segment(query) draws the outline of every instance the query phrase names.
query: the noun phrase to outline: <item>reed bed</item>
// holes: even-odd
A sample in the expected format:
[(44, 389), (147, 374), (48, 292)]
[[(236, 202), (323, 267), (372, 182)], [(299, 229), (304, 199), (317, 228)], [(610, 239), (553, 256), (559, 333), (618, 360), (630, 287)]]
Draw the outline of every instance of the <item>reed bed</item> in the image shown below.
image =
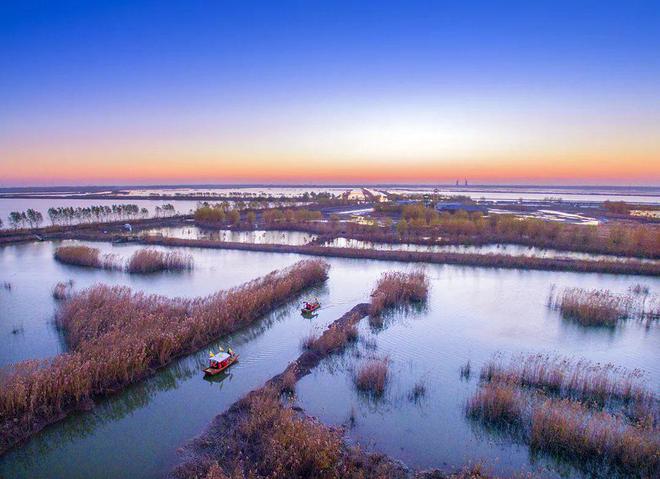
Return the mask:
[(312, 334), (303, 339), (303, 348), (317, 353), (322, 356), (342, 350), (349, 342), (353, 342), (357, 339), (358, 335), (357, 327), (352, 324), (339, 326), (331, 325), (322, 335), (318, 337)]
[(493, 384), (489, 383), (477, 390), (475, 394), (467, 400), (466, 409), (467, 415), (474, 418), (478, 418), (490, 423), (508, 425), (521, 425), (528, 402), (526, 396), (520, 389), (510, 385)]
[[(358, 479), (495, 479), (483, 471), (481, 466), (473, 466), (452, 474), (445, 474), (437, 470), (413, 471), (384, 455), (366, 453), (359, 447), (350, 447), (343, 440), (342, 429), (325, 426), (304, 414), (301, 410), (282, 403), (282, 392), (292, 393), (298, 380), (319, 364), (322, 356), (306, 350), (280, 374), (274, 376), (261, 388), (251, 392), (213, 420), (209, 428), (185, 447), (186, 461), (175, 468), (171, 477), (182, 479), (239, 479), (256, 478), (260, 479), (307, 478), (339, 479), (344, 477)], [(368, 313), (368, 304), (357, 305), (331, 325), (324, 334), (333, 328), (341, 328), (353, 326)], [(424, 384), (419, 382), (413, 392), (419, 397), (424, 394)], [(349, 422), (355, 424), (355, 412), (352, 407)]]
[(285, 373), (282, 375), (281, 386), (280, 388), (282, 392), (290, 393), (291, 394), (295, 392), (295, 387), (298, 380), (293, 370), (287, 369)]
[(640, 285), (631, 289), (628, 293), (618, 294), (605, 290), (575, 288), (566, 288), (560, 291), (555, 291), (554, 286), (548, 300), (548, 305), (553, 309), (560, 311), (563, 317), (573, 320), (585, 326), (615, 326), (621, 321), (629, 318), (653, 320), (658, 318), (660, 314), (660, 304), (655, 296), (650, 297)]
[(150, 248), (138, 250), (125, 263), (117, 255), (110, 253), (102, 255), (99, 249), (81, 245), (72, 245), (57, 247), (54, 254), (55, 259), (63, 263), (87, 267), (111, 270), (118, 270), (136, 274), (145, 274), (163, 271), (176, 271), (191, 270), (194, 265), (192, 255), (177, 251), (161, 251)]
[(63, 263), (86, 267), (101, 268), (103, 267), (100, 251), (99, 249), (81, 245), (71, 245), (69, 246), (61, 246), (57, 247), (54, 253), (54, 258), (58, 261)]
[(383, 394), (389, 377), (388, 358), (372, 359), (359, 366), (354, 375), (354, 381), (358, 390), (370, 393), (378, 396)]
[(54, 253), (54, 258), (58, 261), (66, 264), (94, 268), (112, 270), (122, 270), (123, 267), (117, 256), (113, 254), (102, 254), (98, 248), (94, 248), (82, 245), (70, 245), (57, 247)]
[(429, 282), (428, 278), (423, 270), (418, 270), (410, 273), (396, 272), (385, 272), (379, 279), (374, 289), (371, 294), (370, 311), (370, 315), (375, 317), (380, 315), (385, 310), (394, 306), (414, 302), (420, 302), (427, 299), (429, 287)]
[(57, 316), (57, 324), (65, 333), (71, 351), (49, 360), (19, 363), (2, 374), (0, 389), (0, 453), (45, 425), (58, 420), (96, 397), (114, 392), (146, 376), (178, 356), (199, 349), (218, 337), (247, 325), (303, 290), (326, 279), (329, 265), (319, 260), (306, 260), (280, 271), (276, 271), (238, 287), (196, 299), (174, 299), (134, 292), (125, 287), (97, 285), (75, 295), (63, 304)]
[(403, 479), (408, 477), (403, 467), (383, 456), (367, 454), (357, 447), (349, 447), (344, 442), (341, 430), (324, 425), (316, 420), (300, 414), (280, 402), (278, 389), (266, 387), (249, 395), (216, 420), (204, 437), (204, 457), (180, 465), (174, 472), (174, 477), (181, 479), (226, 479), (230, 477), (234, 479), (258, 478), (262, 479), (303, 478), (337, 479), (344, 478), (382, 478)]
[(617, 402), (632, 406), (637, 416), (645, 410), (648, 416), (658, 412), (657, 398), (652, 390), (648, 389), (645, 375), (638, 369), (630, 370), (610, 364), (594, 363), (585, 359), (574, 360), (560, 356), (544, 354), (514, 356), (507, 365), (498, 357), (487, 362), (481, 370), (480, 376), (482, 381), (542, 389), (544, 392), (581, 401), (594, 402), (602, 406)]
[(70, 280), (66, 282), (59, 282), (53, 287), (52, 294), (53, 298), (60, 301), (67, 299), (71, 296), (73, 284), (73, 280)]
[(193, 259), (192, 255), (177, 251), (163, 251), (147, 248), (136, 251), (130, 258), (126, 267), (127, 272), (132, 273), (144, 274), (162, 271), (181, 271), (193, 269)]
[[(656, 419), (660, 417), (658, 403), (653, 393), (644, 388), (640, 373), (608, 365), (593, 364), (583, 360), (574, 362), (563, 358), (536, 355), (514, 358), (508, 366), (492, 361), (484, 366), (481, 372), (482, 385), (467, 402), (465, 408), (467, 416), (498, 426), (503, 426), (529, 444), (532, 448), (571, 460), (583, 468), (595, 464), (598, 468), (606, 466), (636, 477), (655, 477), (660, 471), (660, 432)], [(642, 412), (635, 417), (622, 412), (625, 406), (639, 407)]]
[(588, 290), (581, 288), (567, 288), (549, 299), (550, 307), (559, 311), (566, 318), (574, 320), (583, 325), (589, 326), (596, 325), (615, 326), (619, 321), (627, 318), (631, 311), (632, 305), (630, 296), (615, 294), (607, 290)]
[(418, 263), (453, 264), (469, 266), (514, 269), (628, 274), (660, 276), (660, 264), (633, 260), (601, 260), (597, 261), (559, 258), (551, 258), (497, 254), (473, 254), (469, 253), (398, 251), (379, 250), (356, 248), (329, 247), (310, 244), (300, 246), (292, 245), (254, 243), (224, 242), (213, 240), (200, 240), (148, 236), (141, 238), (144, 243), (152, 245), (175, 246), (288, 253), (294, 253), (325, 257), (337, 257)]
[(594, 412), (579, 402), (563, 399), (548, 399), (533, 408), (529, 433), (529, 441), (532, 448), (542, 450), (578, 461), (591, 461), (595, 458), (604, 459), (629, 473), (647, 477), (656, 477), (660, 469), (660, 429), (631, 425), (620, 417), (603, 411)]

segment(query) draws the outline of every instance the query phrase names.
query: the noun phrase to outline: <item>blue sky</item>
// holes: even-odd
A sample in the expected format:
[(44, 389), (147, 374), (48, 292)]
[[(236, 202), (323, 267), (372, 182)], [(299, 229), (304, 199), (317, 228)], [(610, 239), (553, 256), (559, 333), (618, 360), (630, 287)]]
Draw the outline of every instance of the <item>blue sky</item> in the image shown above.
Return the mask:
[[(59, 183), (133, 181), (296, 180), (296, 172), (311, 165), (326, 181), (356, 179), (377, 168), (387, 180), (417, 181), (396, 169), (403, 163), (415, 165), (430, 182), (467, 174), (487, 182), (504, 180), (515, 172), (513, 181), (606, 182), (620, 178), (625, 166), (635, 166), (624, 180), (633, 183), (660, 181), (660, 54), (660, 4), (656, 2), (302, 2), (197, 1), (175, 2), (1, 2), (0, 13), (0, 174), (6, 184)], [(570, 164), (576, 164), (574, 179), (570, 174)]]

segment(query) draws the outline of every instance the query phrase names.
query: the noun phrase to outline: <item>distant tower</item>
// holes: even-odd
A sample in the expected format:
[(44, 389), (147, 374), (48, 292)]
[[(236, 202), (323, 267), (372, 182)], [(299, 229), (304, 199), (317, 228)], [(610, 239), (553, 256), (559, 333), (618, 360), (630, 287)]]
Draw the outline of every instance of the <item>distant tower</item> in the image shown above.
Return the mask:
[(456, 186), (459, 186), (459, 181), (457, 178), (456, 182)]
[(468, 183), (466, 178), (464, 181), (464, 186), (468, 186)]

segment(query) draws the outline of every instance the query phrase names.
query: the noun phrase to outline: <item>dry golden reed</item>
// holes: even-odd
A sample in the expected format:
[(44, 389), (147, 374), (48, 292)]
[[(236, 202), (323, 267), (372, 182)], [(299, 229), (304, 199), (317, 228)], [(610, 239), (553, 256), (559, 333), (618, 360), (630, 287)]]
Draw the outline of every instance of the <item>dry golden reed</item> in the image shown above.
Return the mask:
[(385, 310), (394, 306), (412, 302), (419, 302), (427, 299), (429, 287), (429, 282), (428, 278), (423, 270), (418, 270), (410, 273), (396, 272), (387, 272), (382, 274), (371, 294), (371, 298), (369, 314), (372, 316), (378, 316)]
[(49, 360), (22, 362), (0, 374), (0, 452), (41, 425), (56, 420), (94, 397), (116, 391), (141, 378), (180, 355), (199, 349), (215, 339), (250, 323), (305, 289), (326, 279), (329, 265), (319, 260), (304, 260), (282, 271), (276, 271), (241, 286), (196, 299), (174, 299), (132, 291), (127, 287), (97, 285), (75, 295), (61, 306), (57, 319), (58, 325), (65, 331), (70, 351)]

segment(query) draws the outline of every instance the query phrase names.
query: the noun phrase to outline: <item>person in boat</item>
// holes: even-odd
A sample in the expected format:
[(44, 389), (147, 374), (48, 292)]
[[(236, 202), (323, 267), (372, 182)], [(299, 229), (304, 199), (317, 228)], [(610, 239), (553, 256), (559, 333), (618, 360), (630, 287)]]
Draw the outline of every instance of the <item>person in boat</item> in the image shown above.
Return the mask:
[(310, 310), (314, 309), (314, 308), (318, 307), (319, 303), (317, 299), (315, 299), (314, 302), (310, 303), (311, 302), (306, 302), (304, 303), (305, 309)]

